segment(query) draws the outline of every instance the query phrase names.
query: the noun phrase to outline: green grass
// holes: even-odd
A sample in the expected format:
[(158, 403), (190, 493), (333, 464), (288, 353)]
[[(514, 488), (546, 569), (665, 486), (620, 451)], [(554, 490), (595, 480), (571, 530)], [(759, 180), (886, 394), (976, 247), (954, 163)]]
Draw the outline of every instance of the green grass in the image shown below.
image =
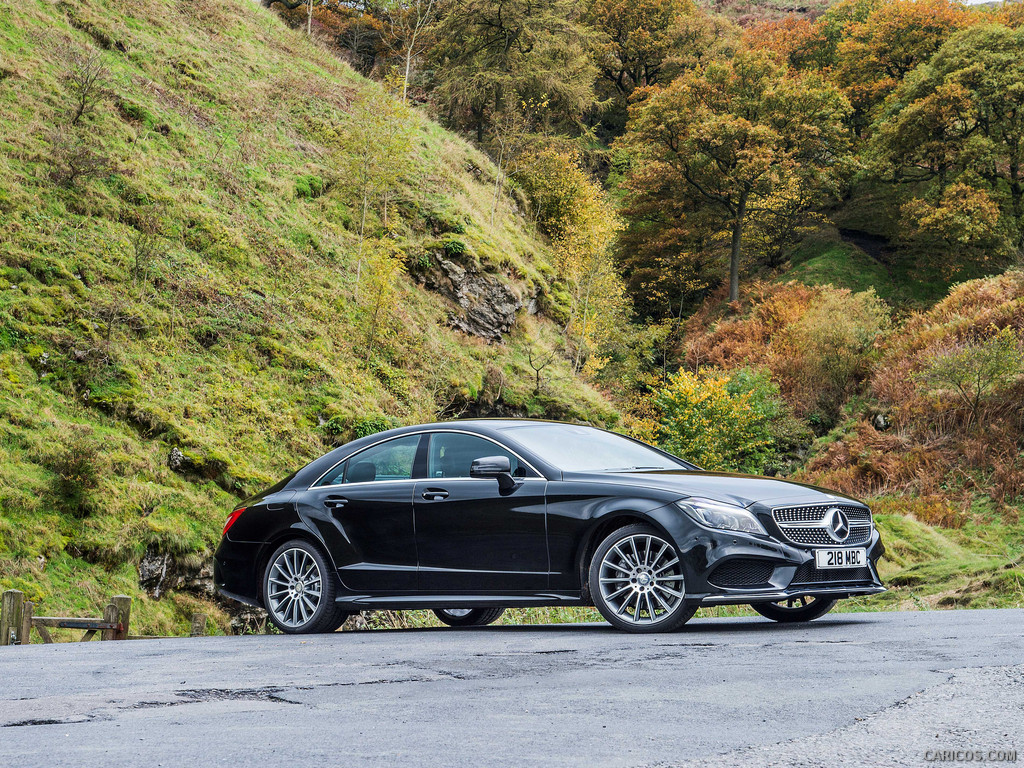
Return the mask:
[[(60, 4), (31, 0), (0, 8), (0, 64), (9, 75), (0, 80), (0, 588), (21, 588), (49, 614), (96, 613), (115, 591), (137, 598), (135, 631), (184, 632), (189, 613), (200, 605), (220, 631), (229, 630), (229, 617), (190, 583), (208, 561), (226, 513), (236, 502), (345, 440), (374, 428), (425, 421), (472, 406), (499, 404), (507, 412), (614, 424), (619, 414), (602, 395), (573, 375), (563, 356), (545, 371), (544, 391), (535, 393), (528, 349), (565, 350), (558, 326), (543, 317), (523, 316), (502, 343), (492, 344), (452, 331), (446, 320), (457, 307), (403, 275), (372, 351), (365, 347), (371, 311), (356, 296), (358, 194), (332, 154), (331, 133), (346, 122), (350, 102), (378, 88), (249, 0), (75, 0)], [(391, 193), (386, 226), (380, 205), (370, 212), (369, 231), (396, 241), (408, 266), (432, 259), (441, 248), (460, 253), (464, 264), (494, 274), (525, 299), (533, 294), (556, 309), (549, 250), (508, 199), (493, 207), (493, 167), (483, 154), (415, 112), (408, 120), (413, 136), (413, 170)], [(100, 173), (64, 186), (52, 179), (65, 163), (53, 126), (70, 129), (69, 51), (82, 53), (97, 47), (107, 72), (105, 92), (81, 121), (81, 146), (110, 160)], [(138, 564), (147, 554), (171, 558), (171, 576), (157, 600), (139, 586)], [(147, 251), (139, 233), (156, 220), (155, 247)], [(167, 466), (172, 446), (187, 459), (178, 472)]]
[(853, 244), (842, 240), (834, 229), (826, 229), (810, 234), (791, 251), (789, 267), (776, 279), (780, 282), (797, 281), (809, 285), (831, 285), (857, 292), (873, 289), (877, 295), (892, 305), (904, 308), (930, 305), (945, 295), (950, 285), (950, 281), (936, 270), (923, 269), (904, 258), (898, 258), (890, 265), (881, 263)]

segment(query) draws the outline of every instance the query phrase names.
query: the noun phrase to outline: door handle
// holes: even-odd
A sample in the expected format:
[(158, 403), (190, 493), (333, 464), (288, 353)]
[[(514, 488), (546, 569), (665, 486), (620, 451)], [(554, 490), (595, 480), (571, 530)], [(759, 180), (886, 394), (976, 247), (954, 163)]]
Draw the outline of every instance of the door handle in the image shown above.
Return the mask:
[(449, 492), (443, 489), (435, 488), (429, 488), (423, 491), (422, 496), (423, 499), (430, 501), (442, 500), (448, 498)]
[(346, 497), (332, 495), (325, 498), (324, 502), (324, 506), (329, 509), (339, 509), (345, 506), (349, 502)]

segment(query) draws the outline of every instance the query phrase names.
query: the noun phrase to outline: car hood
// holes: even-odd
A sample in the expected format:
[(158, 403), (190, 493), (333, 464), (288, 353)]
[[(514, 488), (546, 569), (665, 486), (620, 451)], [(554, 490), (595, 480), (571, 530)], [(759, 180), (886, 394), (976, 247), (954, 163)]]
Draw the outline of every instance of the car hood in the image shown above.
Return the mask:
[(759, 502), (784, 501), (795, 504), (831, 503), (840, 500), (861, 503), (846, 495), (813, 486), (780, 479), (739, 474), (690, 471), (636, 471), (632, 472), (565, 474), (564, 479), (634, 486), (677, 492), (681, 498), (694, 497), (724, 502), (747, 507)]

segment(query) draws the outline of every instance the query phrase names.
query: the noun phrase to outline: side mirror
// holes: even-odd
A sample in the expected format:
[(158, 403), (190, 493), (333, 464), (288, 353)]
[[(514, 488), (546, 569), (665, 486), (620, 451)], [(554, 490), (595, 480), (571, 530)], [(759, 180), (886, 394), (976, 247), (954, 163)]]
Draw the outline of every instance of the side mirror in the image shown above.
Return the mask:
[(511, 462), (507, 456), (492, 456), (473, 460), (470, 470), (470, 478), (496, 478), (501, 491), (509, 491), (516, 487), (517, 483), (511, 474)]

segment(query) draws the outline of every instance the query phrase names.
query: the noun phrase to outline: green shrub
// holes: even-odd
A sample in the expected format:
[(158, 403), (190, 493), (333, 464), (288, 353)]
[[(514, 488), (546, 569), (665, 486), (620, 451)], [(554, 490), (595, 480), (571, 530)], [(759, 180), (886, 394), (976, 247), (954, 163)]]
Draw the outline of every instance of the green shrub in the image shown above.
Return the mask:
[(1024, 374), (1024, 340), (1013, 327), (1005, 327), (998, 331), (991, 329), (991, 335), (977, 340), (954, 343), (931, 353), (926, 360), (925, 368), (914, 377), (930, 393), (941, 397), (949, 395), (968, 411), (968, 425), (977, 424), (981, 421), (981, 410), (991, 396), (1007, 389)]
[(298, 177), (295, 181), (296, 197), (301, 198), (313, 199), (322, 196), (326, 190), (326, 186), (323, 178), (317, 175), (310, 174)]
[(795, 439), (809, 438), (809, 431), (793, 417), (767, 373), (744, 370), (730, 375), (712, 369), (694, 373), (683, 370), (671, 376), (665, 386), (654, 394), (654, 405), (657, 419), (656, 436), (662, 448), (692, 461), (706, 469), (763, 473), (774, 470)]
[(74, 428), (62, 440), (63, 445), (54, 453), (46, 458), (47, 467), (53, 473), (52, 492), (58, 504), (76, 516), (83, 516), (89, 512), (89, 493), (98, 487), (101, 474), (100, 466), (101, 452), (100, 443), (94, 438), (91, 428)]
[(355, 439), (368, 436), (398, 427), (399, 423), (396, 418), (380, 414), (357, 418), (353, 424), (353, 431)]
[(802, 316), (786, 328), (776, 350), (775, 372), (791, 382), (791, 388), (804, 399), (806, 409), (825, 429), (834, 425), (844, 402), (868, 372), (874, 344), (889, 324), (888, 309), (872, 290), (854, 294), (847, 291), (830, 290), (821, 293)]

